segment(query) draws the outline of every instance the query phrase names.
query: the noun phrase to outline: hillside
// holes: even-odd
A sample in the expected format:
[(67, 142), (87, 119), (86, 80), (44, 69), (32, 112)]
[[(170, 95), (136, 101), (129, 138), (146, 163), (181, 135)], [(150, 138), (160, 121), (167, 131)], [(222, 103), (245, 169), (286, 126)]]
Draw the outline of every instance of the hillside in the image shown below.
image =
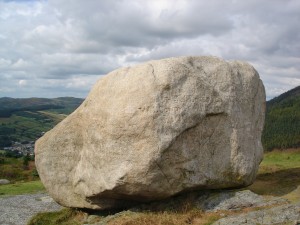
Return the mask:
[(47, 131), (54, 127), (59, 122), (72, 112), (82, 103), (83, 99), (67, 97), (62, 98), (56, 98), (52, 99), (40, 98), (16, 99), (12, 98), (0, 98), (0, 148), (12, 146), (12, 142), (24, 142), (35, 141), (42, 133)]
[(262, 139), (264, 149), (268, 151), (274, 149), (282, 149), (300, 147), (300, 85), (299, 87), (294, 88), (267, 102), (267, 111), (266, 116), (265, 127), (263, 132)]
[(55, 112), (68, 114), (70, 113), (82, 103), (83, 99), (76, 98), (70, 97), (63, 97), (50, 99), (44, 98), (27, 98), (21, 99), (23, 98), (17, 99), (5, 97), (4, 98), (0, 98), (0, 117), (4, 118), (6, 117), (10, 117), (11, 115), (20, 111), (31, 111), (48, 110), (50, 109)]

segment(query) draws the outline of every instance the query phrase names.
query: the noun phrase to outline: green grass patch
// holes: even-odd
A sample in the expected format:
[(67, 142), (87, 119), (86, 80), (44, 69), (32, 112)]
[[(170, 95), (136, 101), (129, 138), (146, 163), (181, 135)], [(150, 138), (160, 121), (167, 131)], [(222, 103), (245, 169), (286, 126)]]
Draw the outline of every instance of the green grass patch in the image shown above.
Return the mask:
[(78, 222), (77, 223), (78, 217), (80, 217), (80, 213), (78, 211), (70, 209), (64, 209), (58, 212), (55, 212), (39, 213), (30, 220), (27, 224), (28, 225), (74, 225), (78, 225), (82, 224)]
[(45, 189), (41, 181), (32, 181), (30, 182), (23, 182), (12, 184), (0, 185), (0, 196), (7, 196), (25, 194), (29, 194), (45, 191)]
[(300, 185), (300, 149), (293, 149), (295, 150), (276, 151), (270, 152), (265, 154), (264, 159), (261, 164), (258, 175), (255, 181), (248, 189), (256, 193), (261, 195), (282, 196), (286, 197), (291, 200), (300, 200), (300, 192), (296, 191)]
[(290, 149), (292, 150), (274, 151), (265, 154), (262, 162), (260, 166), (259, 174), (263, 174), (277, 171), (282, 170), (294, 168), (300, 168), (300, 149)]

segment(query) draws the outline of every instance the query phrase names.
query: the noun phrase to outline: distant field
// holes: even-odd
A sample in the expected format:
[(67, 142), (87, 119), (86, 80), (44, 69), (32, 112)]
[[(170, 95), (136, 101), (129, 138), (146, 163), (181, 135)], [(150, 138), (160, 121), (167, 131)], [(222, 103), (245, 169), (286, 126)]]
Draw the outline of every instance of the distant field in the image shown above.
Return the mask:
[(57, 123), (63, 120), (68, 114), (54, 112), (52, 111), (39, 111), (39, 113), (43, 114), (51, 118), (56, 122), (54, 123)]
[(34, 141), (41, 136), (42, 132), (46, 132), (53, 128), (53, 127), (68, 115), (63, 114), (59, 114), (49, 111), (39, 111), (35, 112), (27, 111), (22, 111), (14, 114), (8, 118), (0, 118), (0, 146), (4, 147), (9, 146), (9, 141), (12, 140), (20, 142), (29, 141)]
[(63, 120), (66, 116), (72, 112), (82, 103), (83, 99), (66, 97), (64, 98), (48, 99), (36, 98), (22, 99), (4, 98), (0, 98), (0, 148), (11, 146), (13, 142), (23, 142), (34, 141), (41, 136), (43, 132), (46, 132), (53, 128), (56, 124)]
[(35, 193), (43, 191), (45, 191), (45, 189), (41, 181), (37, 180), (38, 181), (23, 182), (13, 183), (15, 184), (0, 185), (0, 197), (3, 196), (7, 196), (24, 194), (28, 194)]
[(300, 168), (300, 148), (298, 149), (278, 150), (277, 150), (270, 152), (264, 154), (264, 159), (261, 164), (259, 173), (262, 174), (262, 173), (275, 172), (281, 170), (295, 168)]

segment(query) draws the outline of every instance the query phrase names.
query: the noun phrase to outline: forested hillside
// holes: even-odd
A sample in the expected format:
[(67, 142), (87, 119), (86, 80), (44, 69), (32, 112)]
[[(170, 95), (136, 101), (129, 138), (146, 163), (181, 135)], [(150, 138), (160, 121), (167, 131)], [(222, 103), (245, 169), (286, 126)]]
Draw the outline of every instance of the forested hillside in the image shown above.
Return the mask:
[(295, 88), (267, 102), (267, 110), (266, 117), (265, 126), (262, 138), (264, 149), (268, 151), (274, 149), (284, 149), (289, 148), (300, 147), (300, 86)]
[(53, 99), (37, 98), (20, 99), (8, 98), (0, 98), (0, 148), (11, 146), (13, 142), (23, 142), (34, 141), (45, 132), (51, 129), (59, 122), (72, 112), (82, 103), (83, 99), (67, 97), (69, 98), (57, 98)]

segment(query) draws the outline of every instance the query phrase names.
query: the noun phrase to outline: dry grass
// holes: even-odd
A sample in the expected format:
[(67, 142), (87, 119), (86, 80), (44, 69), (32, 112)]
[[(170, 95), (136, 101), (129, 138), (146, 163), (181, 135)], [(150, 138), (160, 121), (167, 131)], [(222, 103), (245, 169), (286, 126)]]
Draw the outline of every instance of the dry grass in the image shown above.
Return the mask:
[(161, 225), (179, 225), (188, 224), (207, 225), (212, 223), (217, 220), (222, 216), (216, 213), (204, 213), (201, 211), (195, 209), (184, 213), (168, 212), (159, 212), (157, 213), (153, 212), (149, 212), (139, 213), (132, 215), (126, 215), (118, 217), (112, 220), (107, 223), (109, 225), (154, 225), (152, 224)]
[[(232, 211), (204, 212), (199, 209), (194, 208), (188, 209), (179, 212), (166, 210), (167, 211), (140, 211), (142, 212), (124, 211), (109, 215), (100, 215), (96, 213), (91, 215), (96, 215), (93, 219), (89, 221), (89, 224), (98, 223), (98, 224), (117, 225), (183, 225), (187, 224), (196, 225), (208, 225), (213, 223), (219, 219), (226, 216), (231, 216), (258, 210), (266, 208), (270, 208), (272, 206), (265, 206), (267, 207), (245, 208), (241, 210)], [(73, 224), (87, 224), (87, 213), (77, 210), (68, 210), (64, 209), (59, 212), (51, 213), (41, 213), (34, 217), (28, 225), (34, 225), (47, 224), (51, 225), (60, 224), (68, 225)]]
[(23, 181), (29, 181), (38, 180), (38, 177), (36, 173), (36, 169), (34, 161), (30, 161), (28, 166), (24, 166), (23, 163), (23, 159), (21, 158), (15, 159), (17, 158), (1, 157), (0, 157), (3, 161), (0, 165), (0, 178), (3, 179), (7, 179), (12, 182)]

